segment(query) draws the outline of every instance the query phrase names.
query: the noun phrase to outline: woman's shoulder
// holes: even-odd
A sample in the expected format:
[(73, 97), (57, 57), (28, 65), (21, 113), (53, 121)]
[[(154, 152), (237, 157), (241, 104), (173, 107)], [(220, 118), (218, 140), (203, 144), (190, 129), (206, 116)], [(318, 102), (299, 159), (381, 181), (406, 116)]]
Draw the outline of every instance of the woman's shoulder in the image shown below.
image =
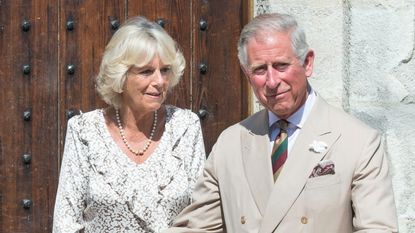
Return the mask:
[(199, 117), (189, 109), (180, 108), (175, 106), (169, 105), (164, 106), (166, 107), (167, 119), (174, 121), (178, 121), (190, 123), (188, 122), (197, 122), (199, 121)]
[(103, 109), (96, 109), (85, 113), (80, 111), (80, 113), (79, 114), (74, 116), (68, 120), (68, 126), (77, 127), (86, 127), (100, 123), (103, 119)]

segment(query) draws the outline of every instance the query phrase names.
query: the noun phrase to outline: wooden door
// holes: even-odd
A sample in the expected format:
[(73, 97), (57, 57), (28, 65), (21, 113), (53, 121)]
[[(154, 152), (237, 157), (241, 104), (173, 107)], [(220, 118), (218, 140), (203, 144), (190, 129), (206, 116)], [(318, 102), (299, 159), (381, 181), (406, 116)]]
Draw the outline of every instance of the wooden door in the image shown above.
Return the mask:
[(95, 93), (94, 82), (105, 45), (115, 31), (127, 18), (137, 15), (142, 15), (161, 24), (180, 44), (186, 59), (186, 69), (183, 79), (168, 98), (168, 103), (190, 109), (199, 114), (202, 124), (207, 152), (209, 152), (218, 135), (223, 129), (247, 116), (248, 112), (247, 95), (247, 86), (240, 70), (236, 54), (236, 43), (249, 6), (243, 5), (245, 1), (231, 0), (107, 0), (100, 1), (89, 0), (0, 0), (0, 187), (0, 232), (51, 232), (53, 210), (66, 127), (67, 119), (81, 111), (85, 112), (105, 105)]
[(30, 232), (49, 232), (52, 221), (53, 201), (55, 196), (58, 172), (59, 145), (58, 128), (59, 123), (58, 92), (58, 30), (56, 21), (58, 17), (58, 8), (50, 8), (46, 6), (55, 4), (54, 0), (41, 0), (35, 1), (0, 1), (0, 126), (0, 231), (5, 233)]

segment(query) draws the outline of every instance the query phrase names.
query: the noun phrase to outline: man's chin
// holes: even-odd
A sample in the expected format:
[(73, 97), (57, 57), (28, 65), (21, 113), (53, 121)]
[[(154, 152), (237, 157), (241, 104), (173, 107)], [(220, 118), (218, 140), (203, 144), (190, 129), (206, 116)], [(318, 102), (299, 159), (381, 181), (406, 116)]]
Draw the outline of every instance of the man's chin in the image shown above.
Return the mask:
[(274, 114), (281, 118), (282, 118), (286, 119), (289, 115), (290, 117), (290, 113), (289, 109), (283, 106), (274, 106), (276, 105), (272, 106), (272, 108), (269, 108)]

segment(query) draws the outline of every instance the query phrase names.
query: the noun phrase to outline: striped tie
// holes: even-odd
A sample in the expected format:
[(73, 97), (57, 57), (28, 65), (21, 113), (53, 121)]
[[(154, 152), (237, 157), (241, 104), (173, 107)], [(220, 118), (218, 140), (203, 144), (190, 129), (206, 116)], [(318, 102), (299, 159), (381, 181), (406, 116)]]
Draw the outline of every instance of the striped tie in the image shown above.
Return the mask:
[(280, 132), (279, 134), (276, 138), (274, 142), (271, 159), (274, 181), (275, 182), (282, 169), (283, 165), (287, 158), (288, 144), (288, 139), (287, 130), (288, 122), (285, 120), (279, 120), (276, 125), (280, 128)]

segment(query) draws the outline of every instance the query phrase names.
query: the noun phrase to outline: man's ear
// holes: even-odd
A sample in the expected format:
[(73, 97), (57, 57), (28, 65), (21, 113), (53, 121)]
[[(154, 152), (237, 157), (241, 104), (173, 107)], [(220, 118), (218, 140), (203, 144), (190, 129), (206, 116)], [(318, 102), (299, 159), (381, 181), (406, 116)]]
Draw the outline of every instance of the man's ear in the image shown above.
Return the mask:
[(240, 67), (244, 74), (244, 75), (248, 77), (248, 74), (246, 68), (245, 69), (244, 65), (240, 64)]
[(243, 72), (245, 76), (248, 80), (249, 82), (250, 78), (249, 79), (250, 76), (250, 72), (248, 71), (248, 67), (247, 69), (244, 65), (240, 64), (241, 69)]
[(305, 73), (306, 77), (310, 77), (312, 74), (313, 70), (314, 58), (315, 58), (314, 51), (311, 49), (309, 49), (306, 55), (303, 66), (305, 70)]

